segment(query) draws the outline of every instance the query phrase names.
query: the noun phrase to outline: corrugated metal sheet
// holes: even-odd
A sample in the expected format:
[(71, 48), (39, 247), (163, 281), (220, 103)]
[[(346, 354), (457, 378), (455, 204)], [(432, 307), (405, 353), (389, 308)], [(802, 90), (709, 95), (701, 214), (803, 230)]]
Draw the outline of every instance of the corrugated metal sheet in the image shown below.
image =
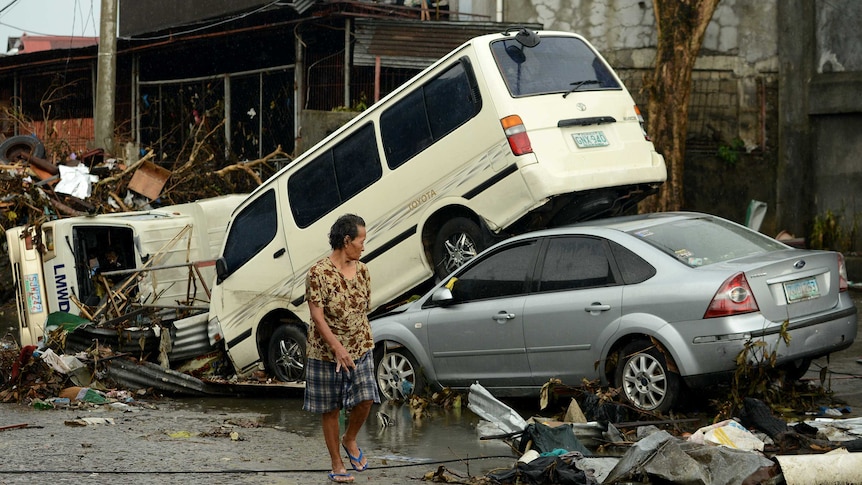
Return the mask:
[(206, 312), (183, 319), (177, 320), (173, 322), (171, 351), (168, 355), (171, 362), (183, 360), (199, 356), (208, 353), (214, 349), (209, 343), (208, 330), (208, 312)]
[(401, 20), (393, 21), (355, 18), (355, 40), (353, 58), (355, 66), (374, 66), (376, 58), (380, 56), (381, 66), (416, 69), (423, 69), (473, 37), (491, 33), (502, 32), (508, 28), (526, 26), (534, 30), (542, 29), (540, 24), (515, 24), (491, 22), (466, 22), (410, 21)]
[(128, 389), (152, 388), (164, 392), (181, 395), (190, 395), (197, 396), (211, 394), (220, 394), (221, 390), (217, 387), (212, 386), (192, 376), (169, 369), (164, 369), (157, 365), (146, 361), (136, 362), (122, 358), (106, 361), (107, 375), (120, 387)]

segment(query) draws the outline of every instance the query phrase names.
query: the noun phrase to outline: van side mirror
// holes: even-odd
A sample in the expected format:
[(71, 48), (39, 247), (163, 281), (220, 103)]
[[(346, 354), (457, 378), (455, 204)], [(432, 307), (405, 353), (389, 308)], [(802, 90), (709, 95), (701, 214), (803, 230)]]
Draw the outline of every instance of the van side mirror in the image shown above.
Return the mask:
[(224, 258), (218, 258), (215, 262), (215, 266), (217, 278), (216, 279), (216, 284), (220, 283), (226, 279), (228, 275), (228, 270), (226, 262)]

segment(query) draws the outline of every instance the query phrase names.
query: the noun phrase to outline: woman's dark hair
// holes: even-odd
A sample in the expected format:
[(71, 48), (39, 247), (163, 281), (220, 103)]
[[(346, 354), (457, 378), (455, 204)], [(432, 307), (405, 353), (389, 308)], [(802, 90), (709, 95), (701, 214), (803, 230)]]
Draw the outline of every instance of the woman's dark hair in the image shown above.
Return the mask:
[(365, 221), (359, 216), (352, 214), (346, 214), (339, 217), (333, 225), (329, 234), (329, 242), (332, 249), (342, 249), (345, 245), (345, 237), (356, 238), (358, 234), (358, 227), (365, 227)]

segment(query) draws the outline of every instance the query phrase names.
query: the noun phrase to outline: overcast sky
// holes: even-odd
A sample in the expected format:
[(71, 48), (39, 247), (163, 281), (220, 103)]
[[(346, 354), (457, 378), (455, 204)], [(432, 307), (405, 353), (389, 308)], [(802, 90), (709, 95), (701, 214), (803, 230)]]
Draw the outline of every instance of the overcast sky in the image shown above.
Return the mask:
[(23, 33), (30, 35), (69, 35), (91, 37), (97, 37), (99, 29), (100, 0), (0, 0), (0, 51), (4, 52), (8, 41), (8, 37), (19, 37)]

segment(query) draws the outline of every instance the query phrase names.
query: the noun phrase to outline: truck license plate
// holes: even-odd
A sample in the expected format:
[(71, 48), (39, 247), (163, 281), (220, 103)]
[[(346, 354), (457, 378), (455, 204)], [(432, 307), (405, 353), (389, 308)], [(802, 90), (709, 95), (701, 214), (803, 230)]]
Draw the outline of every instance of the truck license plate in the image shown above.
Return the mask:
[(594, 132), (574, 133), (572, 136), (576, 144), (580, 148), (586, 148), (608, 146), (609, 144), (608, 140), (602, 131), (592, 131)]
[(816, 279), (813, 277), (785, 283), (784, 284), (784, 290), (788, 303), (812, 299), (820, 296), (819, 290)]

